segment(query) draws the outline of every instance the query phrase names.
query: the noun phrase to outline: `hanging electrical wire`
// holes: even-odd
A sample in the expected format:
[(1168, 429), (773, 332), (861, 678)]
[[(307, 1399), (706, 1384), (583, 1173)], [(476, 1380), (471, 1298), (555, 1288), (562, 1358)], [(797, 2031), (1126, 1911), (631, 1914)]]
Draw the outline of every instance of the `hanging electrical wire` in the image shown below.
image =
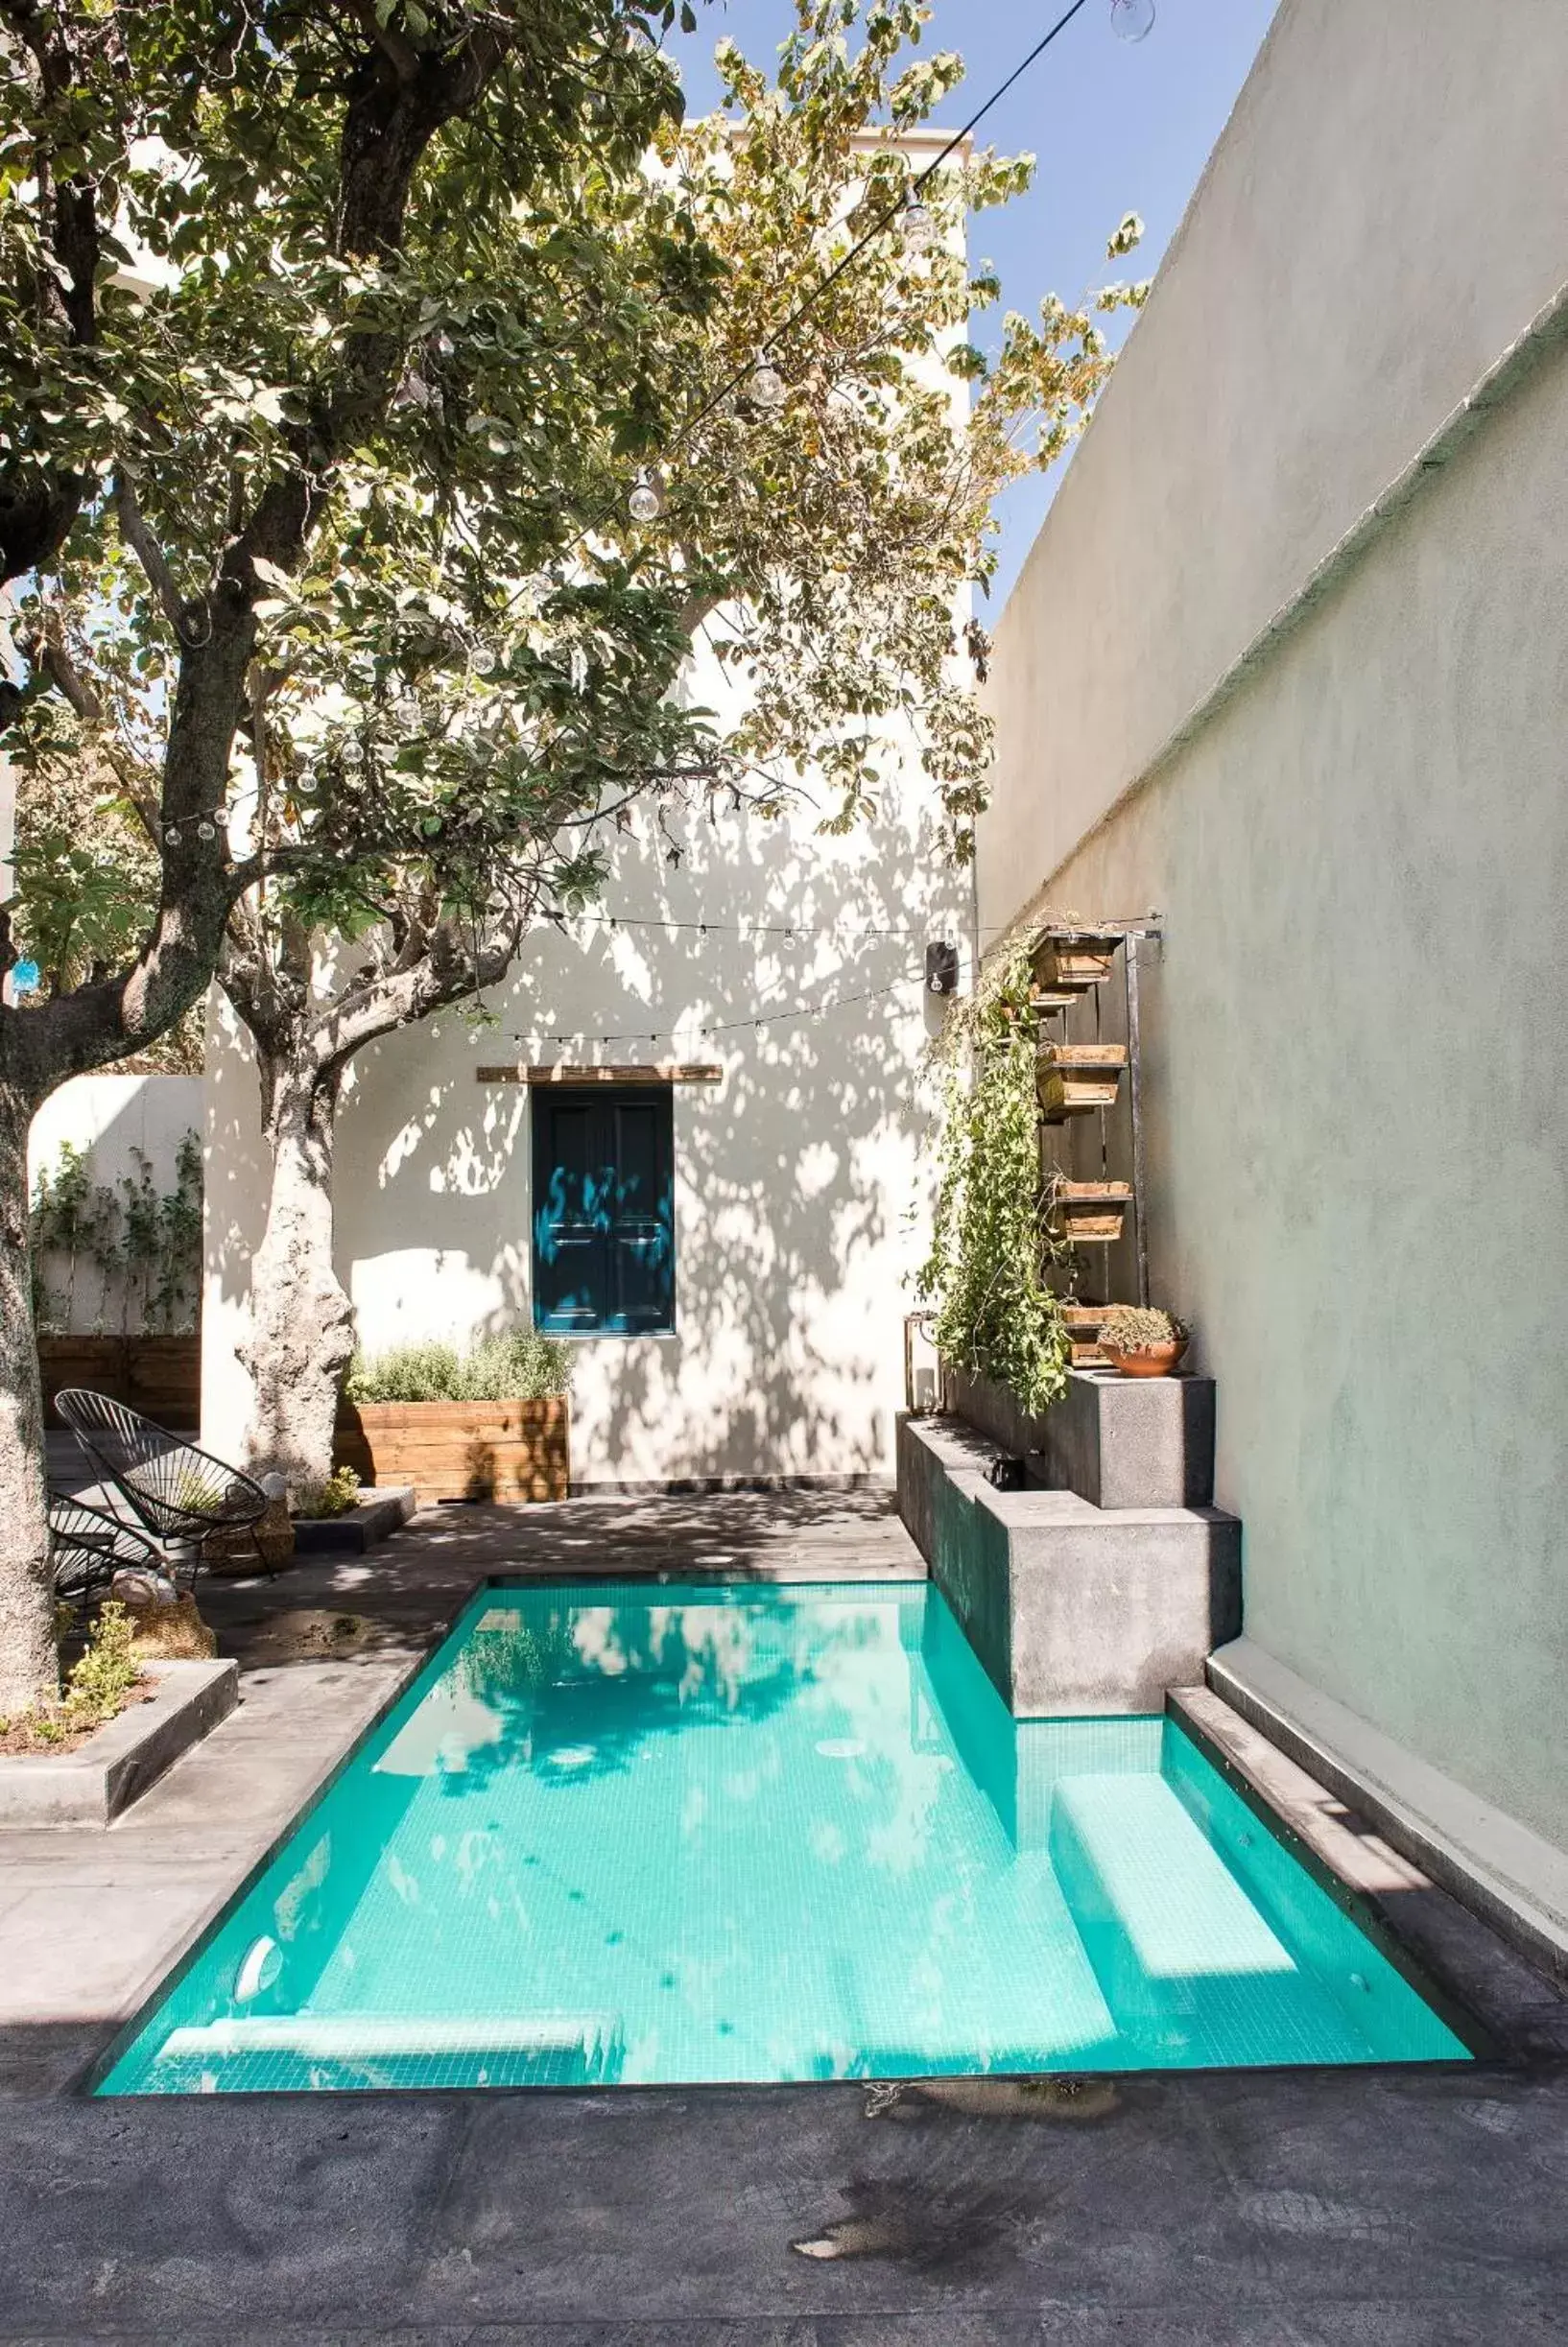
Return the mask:
[[(846, 933), (844, 922), (815, 924), (798, 921), (723, 920), (703, 917), (679, 918), (600, 912), (584, 912), (547, 916), (561, 930), (587, 925), (613, 930), (649, 929), (668, 932), (747, 937), (780, 937), (787, 941), (825, 937), (843, 941)], [(922, 923), (887, 926), (871, 923), (850, 924), (850, 934), (859, 937), (923, 942), (944, 925), (971, 928), (966, 916), (933, 914)], [(1010, 924), (991, 924), (980, 926), (980, 935), (1001, 935)]]
[[(936, 224), (928, 207), (920, 202), (921, 193), (976, 129), (1087, 4), (1087, 0), (1074, 0), (1008, 76), (907, 186), (874, 220), (843, 255), (754, 350), (752, 357), (730, 374), (677, 432), (664, 454), (673, 456), (710, 415), (746, 383), (753, 368), (769, 357), (796, 326), (897, 219), (905, 221), (905, 241), (913, 250), (925, 250), (936, 238)], [(1138, 0), (1152, 23), (1152, 0)], [(582, 536), (598, 525), (591, 522)]]
[(869, 1002), (887, 999), (907, 985), (923, 983), (923, 971), (904, 972), (897, 980), (886, 985), (774, 1011), (750, 1012), (741, 1017), (721, 1021), (683, 1018), (671, 1027), (642, 1027), (602, 1034), (536, 1030), (511, 1031), (514, 1042), (583, 1046), (594, 1044), (654, 1044), (685, 1033), (701, 1041), (750, 1027), (759, 1032), (765, 1028), (796, 1020), (818, 1017)]

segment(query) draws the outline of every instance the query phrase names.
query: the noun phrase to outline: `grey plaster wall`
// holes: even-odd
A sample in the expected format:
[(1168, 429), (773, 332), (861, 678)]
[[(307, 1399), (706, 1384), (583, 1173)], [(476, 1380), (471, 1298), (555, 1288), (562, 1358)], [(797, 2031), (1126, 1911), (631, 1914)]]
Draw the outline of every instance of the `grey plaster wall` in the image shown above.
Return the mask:
[(1246, 1519), (1247, 1636), (1320, 1689), (1560, 1845), (1568, 1845), (1568, 362), (1555, 334), (1478, 427), (1454, 440), (1190, 728), (1182, 721), (1568, 274), (1568, 197), (1559, 106), (1568, 76), (1568, 11), (1541, 4), (1481, 12), (1450, 0), (1362, 10), (1289, 0), (1000, 628), (993, 676), (1001, 741), (996, 809), (980, 837), (981, 921), (995, 924), (1035, 900), (1107, 915), (1162, 907), (1168, 938), (1145, 984), (1151, 1232), (1155, 1296), (1196, 1321), (1195, 1363), (1218, 1377), (1217, 1500)]

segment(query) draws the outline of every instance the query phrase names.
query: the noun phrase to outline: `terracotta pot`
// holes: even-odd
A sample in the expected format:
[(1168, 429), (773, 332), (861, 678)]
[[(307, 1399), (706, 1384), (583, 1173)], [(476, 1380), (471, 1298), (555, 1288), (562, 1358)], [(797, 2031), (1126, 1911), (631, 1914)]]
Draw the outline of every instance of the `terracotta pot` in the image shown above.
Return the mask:
[(1106, 1363), (1123, 1374), (1137, 1377), (1164, 1377), (1174, 1372), (1187, 1350), (1189, 1339), (1183, 1338), (1134, 1353), (1126, 1353), (1115, 1350), (1102, 1337), (1100, 1348)]

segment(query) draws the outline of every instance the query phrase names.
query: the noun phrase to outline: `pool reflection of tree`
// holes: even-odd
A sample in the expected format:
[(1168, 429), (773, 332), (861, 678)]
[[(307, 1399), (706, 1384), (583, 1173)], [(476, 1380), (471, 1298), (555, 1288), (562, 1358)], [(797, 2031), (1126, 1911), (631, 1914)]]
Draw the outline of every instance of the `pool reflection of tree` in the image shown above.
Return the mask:
[[(670, 1601), (613, 1606), (571, 1604), (517, 1611), (508, 1622), (476, 1627), (456, 1665), (466, 1692), (501, 1724), (498, 1737), (466, 1750), (463, 1769), (449, 1772), (452, 1792), (517, 1766), (547, 1766), (553, 1754), (570, 1752), (570, 1776), (576, 1780), (624, 1769), (647, 1742), (704, 1722), (744, 1716), (750, 1725), (782, 1711), (814, 1670), (787, 1630), (795, 1609), (781, 1600), (763, 1598), (746, 1607)], [(758, 1634), (771, 1624), (782, 1633), (772, 1645)]]

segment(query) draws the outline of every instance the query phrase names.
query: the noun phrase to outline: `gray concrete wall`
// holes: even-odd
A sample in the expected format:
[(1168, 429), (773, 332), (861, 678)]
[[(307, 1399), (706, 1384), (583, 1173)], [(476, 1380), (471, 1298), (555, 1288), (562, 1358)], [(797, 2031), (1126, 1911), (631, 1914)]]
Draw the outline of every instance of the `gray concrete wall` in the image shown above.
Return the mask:
[[(1161, 906), (1169, 934), (1144, 989), (1153, 1296), (1196, 1321), (1195, 1364), (1219, 1378), (1218, 1501), (1246, 1519), (1247, 1636), (1314, 1685), (1559, 1844), (1568, 1844), (1567, 1350), (1559, 1302), (1568, 1284), (1568, 965), (1561, 949), (1568, 869), (1568, 365), (1558, 325), (1541, 330), (1487, 408), (1414, 464), (1448, 415), (1568, 280), (1568, 173), (1563, 170), (1559, 92), (1568, 84), (1568, 11), (1532, 0), (1504, 12), (1399, 0), (1371, 11), (1288, 0), (1001, 625), (992, 678), (1001, 737), (994, 809), (980, 836), (981, 922), (996, 925), (1034, 903), (1113, 915)], [(1314, 585), (1312, 574), (1348, 532), (1354, 542)], [(1363, 517), (1408, 467), (1385, 513)]]

